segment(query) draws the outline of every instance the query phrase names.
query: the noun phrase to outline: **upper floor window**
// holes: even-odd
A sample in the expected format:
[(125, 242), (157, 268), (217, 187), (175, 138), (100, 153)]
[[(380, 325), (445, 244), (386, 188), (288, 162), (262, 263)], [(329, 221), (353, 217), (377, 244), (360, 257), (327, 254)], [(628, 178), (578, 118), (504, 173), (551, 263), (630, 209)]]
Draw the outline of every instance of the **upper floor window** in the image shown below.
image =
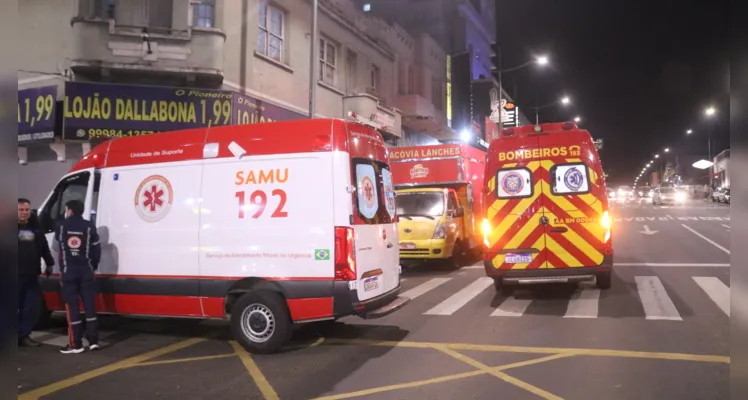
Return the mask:
[(259, 13), (259, 25), (257, 41), (257, 51), (262, 54), (279, 62), (283, 62), (284, 27), (285, 19), (285, 13), (281, 10), (268, 4), (262, 5), (261, 3)]
[(320, 50), (319, 48), (320, 66), (319, 79), (324, 83), (330, 85), (335, 85), (336, 69), (336, 59), (337, 47), (335, 44), (324, 39), (320, 39)]
[(115, 19), (115, 0), (94, 0), (94, 16), (99, 18), (106, 19)]
[(215, 23), (215, 0), (190, 0), (190, 8), (192, 16), (191, 19), (191, 23), (193, 27), (214, 27)]
[(375, 90), (378, 90), (380, 85), (381, 73), (379, 67), (373, 64), (372, 63), (371, 70), (371, 76), (370, 87)]

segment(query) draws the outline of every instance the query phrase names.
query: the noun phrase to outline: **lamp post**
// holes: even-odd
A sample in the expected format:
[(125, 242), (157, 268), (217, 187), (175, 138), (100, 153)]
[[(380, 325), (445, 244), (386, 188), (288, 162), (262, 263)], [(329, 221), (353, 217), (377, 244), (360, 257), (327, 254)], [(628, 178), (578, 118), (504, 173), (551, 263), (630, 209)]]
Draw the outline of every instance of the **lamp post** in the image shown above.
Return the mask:
[[(711, 143), (711, 136), (713, 128), (713, 124), (710, 124), (709, 130), (707, 128), (708, 154), (708, 161), (713, 162), (712, 156)], [(709, 118), (713, 117), (717, 110), (713, 107), (708, 107), (705, 111), (705, 115)], [(711, 169), (710, 167), (709, 180), (709, 185), (711, 190), (713, 187), (713, 181), (714, 167), (713, 164)]]
[(312, 5), (311, 33), (310, 38), (311, 42), (310, 51), (309, 90), (309, 118), (314, 120), (316, 112), (316, 102), (317, 72), (317, 68), (319, 63), (317, 59), (319, 51), (317, 46), (319, 45), (318, 33), (319, 34), (317, 23), (318, 23), (318, 0), (313, 0)]

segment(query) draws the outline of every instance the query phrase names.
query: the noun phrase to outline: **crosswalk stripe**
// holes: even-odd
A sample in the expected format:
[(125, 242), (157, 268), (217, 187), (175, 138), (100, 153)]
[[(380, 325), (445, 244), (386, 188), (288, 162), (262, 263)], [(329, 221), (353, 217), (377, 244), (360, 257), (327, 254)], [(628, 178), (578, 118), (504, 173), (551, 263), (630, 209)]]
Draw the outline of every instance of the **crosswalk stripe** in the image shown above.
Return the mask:
[(647, 320), (665, 320), (682, 321), (681, 317), (659, 278), (655, 276), (635, 276), (638, 294), (640, 298)]
[(579, 288), (572, 296), (568, 303), (567, 311), (564, 317), (567, 318), (598, 318), (598, 307), (600, 295), (600, 290), (596, 288)]
[(487, 288), (493, 284), (493, 279), (489, 277), (482, 277), (477, 279), (469, 285), (451, 296), (425, 313), (427, 315), (451, 315)]
[(719, 278), (713, 277), (691, 277), (696, 283), (719, 308), (730, 318), (730, 288), (722, 282)]
[(401, 294), (401, 296), (408, 298), (412, 300), (434, 289), (452, 279), (453, 278), (434, 278), (417, 286)]
[(490, 316), (513, 317), (517, 317), (522, 316), (532, 301), (532, 299), (518, 299), (514, 297), (508, 297), (494, 311)]

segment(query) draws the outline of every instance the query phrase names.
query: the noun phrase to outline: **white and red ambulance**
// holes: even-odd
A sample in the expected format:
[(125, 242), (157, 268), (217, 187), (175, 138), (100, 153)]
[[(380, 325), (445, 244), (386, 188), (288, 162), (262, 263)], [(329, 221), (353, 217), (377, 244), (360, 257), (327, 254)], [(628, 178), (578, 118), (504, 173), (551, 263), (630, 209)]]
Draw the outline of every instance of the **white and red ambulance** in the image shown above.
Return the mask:
[[(102, 243), (102, 258), (97, 274), (98, 289), (97, 310), (102, 313), (160, 316), (229, 319), (234, 336), (249, 352), (270, 353), (280, 348), (290, 337), (293, 323), (336, 319), (353, 314), (368, 319), (384, 316), (404, 306), (409, 300), (399, 296), (400, 274), (394, 188), (385, 145), (375, 123), (334, 119), (308, 120), (196, 129), (109, 140), (90, 151), (64, 176), (40, 208), (39, 215), (53, 249), (57, 248), (52, 232), (55, 224), (63, 218), (65, 202), (76, 199), (85, 202), (85, 217), (96, 223)], [(64, 309), (60, 295), (58, 267), (50, 280), (43, 279), (44, 315)]]

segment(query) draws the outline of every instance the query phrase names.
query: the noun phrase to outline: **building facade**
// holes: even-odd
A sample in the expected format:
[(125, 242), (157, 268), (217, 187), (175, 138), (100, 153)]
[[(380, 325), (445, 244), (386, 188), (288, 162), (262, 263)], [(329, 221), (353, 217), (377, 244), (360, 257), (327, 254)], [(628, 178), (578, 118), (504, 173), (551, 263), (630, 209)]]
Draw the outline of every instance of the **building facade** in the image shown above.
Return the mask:
[[(107, 138), (178, 129), (305, 118), (309, 115), (309, 98), (312, 2), (308, 0), (58, 0), (29, 0), (19, 3), (21, 36), (29, 49), (18, 58), (19, 115), (19, 161), (22, 165), (18, 192), (39, 204), (52, 186), (90, 147)], [(385, 140), (391, 145), (410, 143), (403, 133), (403, 119), (432, 119), (446, 126), (446, 55), (428, 35), (409, 36), (406, 31), (364, 12), (350, 0), (320, 0), (318, 18), (319, 38), (316, 80), (316, 117), (344, 117), (351, 111), (386, 124)], [(44, 124), (35, 119), (35, 115), (44, 115)], [(429, 141), (427, 137), (410, 141)]]
[(730, 157), (730, 149), (726, 149), (714, 157), (712, 170), (713, 176), (713, 184), (717, 187), (730, 187), (729, 165)]

